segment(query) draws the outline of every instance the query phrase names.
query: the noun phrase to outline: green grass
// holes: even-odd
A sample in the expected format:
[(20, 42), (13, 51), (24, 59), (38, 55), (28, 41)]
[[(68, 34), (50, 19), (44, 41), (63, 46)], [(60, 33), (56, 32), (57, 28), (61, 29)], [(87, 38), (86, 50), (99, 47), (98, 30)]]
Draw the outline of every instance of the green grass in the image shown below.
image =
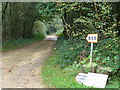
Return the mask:
[(23, 39), (15, 39), (7, 40), (2, 42), (2, 51), (4, 52), (14, 49), (22, 47), (28, 44), (42, 40), (44, 37), (45, 36), (37, 35), (35, 36), (30, 39), (25, 39), (27, 38)]
[(119, 77), (115, 75), (113, 76), (112, 76), (110, 81), (107, 83), (106, 88), (120, 88), (119, 86), (120, 84), (119, 85), (120, 81), (119, 83)]
[(46, 86), (52, 88), (50, 87), (55, 88), (87, 88), (89, 87), (81, 84), (78, 84), (75, 79), (76, 75), (81, 71), (79, 69), (73, 70), (68, 70), (64, 68), (62, 68), (62, 62), (58, 62), (62, 60), (60, 59), (64, 59), (60, 56), (64, 54), (62, 52), (64, 51), (61, 51), (61, 49), (64, 50), (63, 49), (68, 50), (67, 49), (67, 48), (65, 49), (65, 47), (63, 48), (62, 49), (63, 46), (63, 42), (62, 44), (63, 39), (60, 40), (59, 39), (56, 45), (57, 50), (55, 50), (55, 51), (44, 63), (44, 65), (42, 69), (42, 73), (43, 81), (46, 85)]
[(56, 58), (58, 56), (54, 53), (53, 55), (49, 57), (49, 59), (45, 62), (43, 67), (42, 76), (44, 80), (44, 81), (47, 85), (49, 87), (64, 88), (81, 88), (85, 87), (83, 88), (88, 88), (88, 87), (77, 83), (75, 79), (76, 76), (79, 72), (79, 70), (75, 70), (73, 71), (69, 70), (71, 71), (67, 70), (61, 69), (59, 64), (56, 64), (56, 61), (60, 59)]
[[(73, 70), (69, 70), (61, 69), (59, 64), (56, 64), (59, 59), (58, 57), (57, 59), (57, 55), (55, 51), (52, 56), (50, 56), (48, 60), (46, 60), (42, 69), (42, 75), (44, 84), (45, 83), (47, 87), (54, 88), (91, 88), (93, 87), (89, 87), (81, 84), (78, 84), (76, 80), (75, 79), (75, 78), (80, 71), (79, 69)], [(118, 88), (118, 77), (114, 77), (116, 78), (112, 80), (108, 83), (107, 82), (106, 88)]]
[[(58, 42), (55, 48), (56, 48), (53, 53), (44, 63), (44, 65), (42, 69), (42, 75), (43, 81), (46, 85), (47, 87), (54, 88), (92, 88), (94, 87), (89, 87), (82, 84), (78, 84), (78, 83), (75, 79), (75, 78), (80, 71), (80, 68), (76, 68), (73, 64), (71, 66), (73, 65), (74, 66), (72, 67), (68, 67), (68, 65), (71, 65), (66, 63), (70, 63), (68, 62), (64, 62), (67, 61), (68, 61), (64, 56), (67, 54), (65, 53), (69, 54), (67, 58), (70, 58), (72, 55), (72, 53), (77, 53), (78, 51), (79, 50), (80, 52), (80, 49), (76, 49), (72, 50), (74, 49), (71, 50), (72, 47), (76, 46), (71, 44), (67, 44), (70, 46), (65, 46), (66, 41), (63, 42), (63, 39), (60, 40), (58, 40)], [(107, 83), (106, 88), (118, 88), (119, 85), (117, 84), (119, 83), (118, 79), (119, 77), (115, 75), (110, 77), (110, 81), (108, 82)], [(83, 43), (85, 42), (82, 42), (83, 46), (86, 46)], [(81, 45), (81, 41), (80, 43), (77, 44)], [(82, 48), (81, 48), (82, 50), (84, 49)], [(74, 57), (73, 55), (72, 59)], [(71, 63), (72, 62), (73, 63), (73, 61), (70, 62)], [(70, 50), (67, 49), (69, 49), (70, 47)], [(66, 66), (64, 66), (65, 64)], [(73, 40), (72, 41), (73, 43)]]

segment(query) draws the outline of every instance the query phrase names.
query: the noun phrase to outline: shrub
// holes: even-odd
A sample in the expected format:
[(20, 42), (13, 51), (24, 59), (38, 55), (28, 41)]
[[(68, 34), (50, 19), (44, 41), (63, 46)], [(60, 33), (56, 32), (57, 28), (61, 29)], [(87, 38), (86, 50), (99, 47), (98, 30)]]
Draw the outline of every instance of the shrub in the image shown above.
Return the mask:
[(46, 27), (44, 23), (40, 21), (36, 21), (34, 22), (33, 31), (33, 35), (36, 36), (36, 35), (39, 36), (41, 35), (42, 37), (46, 37)]
[(59, 30), (56, 32), (56, 36), (60, 37), (63, 36), (63, 30)]
[[(58, 64), (60, 64), (61, 68), (66, 68), (68, 67), (72, 69), (74, 68), (72, 67), (77, 68), (77, 64), (79, 64), (80, 62), (80, 65), (88, 64), (89, 63), (89, 59), (90, 45), (91, 44), (87, 43), (85, 39), (78, 37), (74, 37), (76, 38), (69, 38), (68, 40), (64, 40), (64, 43), (63, 40), (60, 41), (61, 45), (57, 47), (59, 51), (58, 56), (59, 59)], [(96, 44), (94, 44), (93, 57), (93, 61), (91, 62), (93, 62), (104, 68), (106, 68), (101, 72), (107, 71), (105, 70), (109, 71), (108, 69), (110, 68), (111, 69), (111, 73), (113, 74), (118, 72), (118, 70), (120, 67), (118, 63), (119, 63), (119, 58), (118, 56), (120, 55), (119, 48), (120, 41), (119, 38), (111, 38), (109, 39), (105, 39), (100, 41)], [(76, 61), (78, 63), (76, 64), (72, 64)]]
[(111, 39), (107, 39), (100, 41), (96, 47), (96, 49), (94, 51), (94, 58), (95, 60), (94, 61), (99, 65), (103, 67), (110, 67), (112, 70), (113, 75), (116, 71), (117, 73), (117, 71), (120, 67), (119, 62), (119, 57), (120, 53), (119, 49), (120, 39), (119, 41), (120, 38), (115, 38)]
[(96, 73), (97, 65), (96, 63), (88, 63), (83, 65), (83, 71), (84, 69), (85, 73), (92, 72), (94, 73), (95, 71)]

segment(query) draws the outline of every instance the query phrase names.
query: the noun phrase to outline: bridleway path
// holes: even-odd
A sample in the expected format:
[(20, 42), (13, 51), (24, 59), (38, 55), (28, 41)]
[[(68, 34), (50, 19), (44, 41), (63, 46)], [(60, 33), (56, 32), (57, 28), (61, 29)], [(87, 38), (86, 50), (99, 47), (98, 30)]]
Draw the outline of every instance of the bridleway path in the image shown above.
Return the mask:
[(21, 48), (20, 48), (6, 52), (3, 52), (2, 55), (2, 63), (3, 61), (2, 68), (2, 88), (45, 88), (45, 86), (42, 82), (41, 73), (41, 68), (43, 64), (43, 63), (51, 53), (52, 52), (57, 39), (58, 38), (54, 35), (50, 36), (47, 36), (44, 40), (27, 45)]

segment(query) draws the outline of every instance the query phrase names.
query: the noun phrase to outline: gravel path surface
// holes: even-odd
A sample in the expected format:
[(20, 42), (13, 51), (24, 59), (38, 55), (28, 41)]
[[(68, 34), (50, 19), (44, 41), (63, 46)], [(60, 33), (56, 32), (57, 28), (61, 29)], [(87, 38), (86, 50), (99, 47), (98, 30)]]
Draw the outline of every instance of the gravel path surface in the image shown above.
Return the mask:
[[(54, 47), (55, 42), (56, 44), (56, 39), (55, 35), (54, 35), (46, 37), (47, 38), (42, 41), (33, 43), (25, 46), (21, 48), (16, 49), (11, 51), (5, 52), (2, 55), (2, 63), (3, 61), (2, 70), (2, 87), (5, 88), (45, 88), (45, 86), (42, 82), (41, 73), (41, 68), (43, 64), (43, 63), (51, 53)], [(55, 41), (54, 39), (55, 37)]]

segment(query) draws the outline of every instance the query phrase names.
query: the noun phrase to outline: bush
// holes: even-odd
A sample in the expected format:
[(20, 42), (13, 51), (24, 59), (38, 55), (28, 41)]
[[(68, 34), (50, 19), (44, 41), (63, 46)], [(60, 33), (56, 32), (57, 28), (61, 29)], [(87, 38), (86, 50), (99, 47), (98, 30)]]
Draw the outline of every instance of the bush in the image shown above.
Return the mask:
[(56, 36), (59, 37), (63, 36), (63, 30), (59, 30), (56, 32)]
[(20, 47), (26, 45), (26, 44), (31, 42), (31, 40), (29, 39), (16, 39), (18, 40), (14, 39), (10, 39), (12, 40), (7, 40), (2, 42), (2, 51), (6, 51), (17, 48), (18, 47)]
[[(62, 39), (60, 42), (60, 46), (57, 47), (59, 51), (58, 56), (59, 59), (58, 64), (60, 64), (61, 68), (65, 68), (69, 67), (69, 69), (74, 67), (78, 64), (80, 63), (82, 65), (87, 64), (89, 63), (89, 59), (90, 45), (85, 39), (78, 37), (74, 37), (76, 38), (71, 38), (67, 40), (64, 40), (64, 43)], [(105, 70), (109, 68), (112, 69), (111, 72), (112, 74), (117, 73), (117, 72), (120, 67), (119, 62), (118, 63), (119, 58), (118, 56), (120, 55), (119, 48), (120, 41), (119, 38), (115, 38), (111, 39), (112, 38), (108, 39), (107, 39), (99, 41), (97, 44), (94, 44), (93, 56), (93, 60), (92, 62), (97, 64), (102, 67), (106, 69)], [(76, 61), (77, 62), (75, 66), (75, 64), (72, 64)], [(80, 68), (79, 66), (78, 68)], [(103, 71), (104, 73), (104, 70)]]
[(21, 39), (15, 39), (7, 40), (2, 42), (2, 51), (7, 51), (17, 48), (21, 47), (27, 44), (29, 44), (33, 42), (35, 42), (39, 40), (41, 40), (46, 36), (39, 34), (35, 35), (34, 33), (34, 35), (31, 39), (23, 38), (25, 39), (19, 38)]
[(94, 61), (99, 65), (103, 67), (110, 67), (112, 70), (113, 75), (116, 71), (117, 72), (120, 67), (119, 62), (120, 50), (119, 52), (120, 39), (119, 41), (120, 38), (112, 38), (114, 39), (109, 39), (101, 40), (96, 47), (96, 49), (94, 51), (94, 58), (95, 60)]
[[(87, 87), (81, 84), (78, 84), (75, 80), (76, 75), (80, 72), (82, 73), (86, 72), (93, 72), (97, 71), (98, 73), (102, 73), (107, 74), (107, 71), (112, 72), (113, 67), (106, 67), (106, 65), (100, 65), (103, 64), (95, 60), (99, 58), (97, 58), (99, 53), (103, 53), (101, 52), (97, 52), (98, 54), (97, 54), (94, 52), (93, 55), (94, 55), (92, 63), (89, 63), (89, 59), (90, 59), (89, 55), (90, 49), (90, 44), (87, 43), (85, 39), (79, 37), (73, 38), (67, 39), (69, 40), (64, 40), (63, 36), (62, 38), (60, 37), (57, 42), (55, 51), (52, 56), (49, 57), (46, 61), (43, 67), (43, 71), (42, 72), (43, 78), (46, 84), (50, 86), (49, 87), (66, 88), (83, 88)], [(117, 83), (119, 82), (118, 78), (119, 78), (118, 76), (114, 74), (113, 76), (109, 76), (106, 88), (118, 88), (119, 84)], [(100, 44), (101, 42), (97, 43), (99, 44), (94, 44), (94, 51), (98, 49), (100, 49), (101, 48), (97, 48)], [(104, 50), (104, 53), (106, 53), (106, 55), (108, 55), (107, 50), (108, 49)], [(117, 44), (119, 42), (115, 39), (111, 39), (112, 41), (116, 40)], [(104, 46), (105, 47), (109, 44), (105, 43)], [(81, 69), (82, 67), (85, 71), (82, 72)], [(104, 56), (104, 58), (107, 57), (107, 56)], [(116, 47), (115, 45), (114, 49)], [(93, 67), (95, 68), (90, 68)], [(114, 51), (116, 51), (115, 49)], [(97, 69), (96, 67), (97, 65)], [(102, 70), (101, 68), (102, 66)], [(98, 70), (95, 70), (96, 69)], [(118, 73), (119, 75), (119, 72)]]
[(83, 65), (83, 69), (85, 73), (92, 72), (94, 73), (95, 71), (96, 73), (97, 65), (96, 63), (88, 63)]
[(39, 36), (41, 35), (42, 37), (46, 37), (46, 28), (45, 24), (41, 21), (37, 20), (39, 21), (35, 21), (34, 23), (33, 30), (33, 35), (36, 36), (36, 35)]
[[(71, 38), (67, 40), (64, 40), (64, 43), (62, 39), (60, 42), (60, 46), (57, 46), (58, 50), (59, 48), (59, 54), (60, 52), (62, 53), (58, 56), (60, 60), (58, 62), (61, 66), (61, 68), (63, 68), (73, 64), (74, 60), (75, 61), (79, 62), (80, 60), (80, 56), (81, 52), (85, 49), (85, 50), (89, 48), (86, 48), (89, 46), (85, 45), (88, 43), (84, 40), (85, 41), (82, 40), (81, 42), (81, 38), (77, 37), (78, 38)], [(88, 54), (89, 53), (85, 54), (88, 55)]]
[(101, 67), (99, 66), (97, 70), (98, 73), (107, 74), (107, 75), (111, 75), (112, 69), (111, 67)]

